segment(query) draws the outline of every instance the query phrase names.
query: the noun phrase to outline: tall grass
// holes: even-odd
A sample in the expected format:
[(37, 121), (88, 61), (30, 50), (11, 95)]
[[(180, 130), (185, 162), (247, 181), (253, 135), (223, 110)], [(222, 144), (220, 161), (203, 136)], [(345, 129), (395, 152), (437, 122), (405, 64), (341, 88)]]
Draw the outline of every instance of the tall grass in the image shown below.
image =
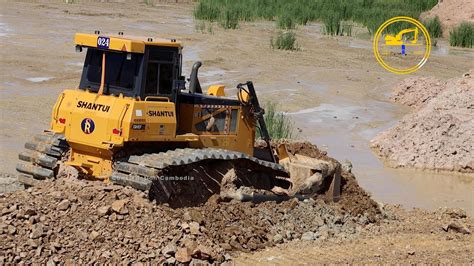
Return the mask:
[(288, 50), (298, 50), (297, 44), (296, 41), (296, 36), (294, 32), (288, 31), (290, 32), (279, 32), (277, 36), (271, 38), (271, 42), (270, 44), (273, 49)]
[(455, 46), (471, 48), (473, 47), (474, 39), (474, 23), (462, 22), (459, 26), (455, 28), (450, 31), (450, 44), (451, 46)]
[[(271, 138), (275, 140), (282, 139), (290, 139), (297, 136), (294, 129), (294, 124), (292, 120), (284, 113), (277, 111), (276, 104), (272, 102), (265, 103), (265, 109), (264, 120), (268, 131)], [(257, 138), (260, 138), (261, 136), (259, 131), (257, 131)]]
[(296, 24), (294, 20), (291, 16), (287, 14), (282, 14), (284, 15), (279, 16), (277, 20), (277, 26), (278, 28), (287, 30), (295, 28)]
[(427, 20), (423, 23), (427, 29), (429, 33), (431, 38), (438, 38), (442, 37), (443, 32), (442, 30), (441, 23), (438, 16), (435, 17)]
[(226, 10), (222, 13), (221, 14), (219, 20), (220, 25), (225, 29), (234, 29), (238, 28), (239, 21), (239, 17), (237, 13), (233, 12), (230, 10)]
[(295, 25), (304, 25), (309, 22), (314, 21), (319, 21), (323, 22), (327, 33), (335, 35), (341, 32), (341, 21), (353, 21), (367, 27), (370, 33), (374, 33), (378, 27), (386, 20), (392, 17), (403, 15), (418, 18), (421, 12), (428, 10), (437, 4), (438, 0), (294, 0), (290, 1), (286, 0), (200, 0), (194, 11), (195, 18), (204, 20), (217, 21), (226, 13), (232, 13), (224, 16), (241, 21), (250, 21), (259, 19), (275, 21), (280, 29), (293, 29)]

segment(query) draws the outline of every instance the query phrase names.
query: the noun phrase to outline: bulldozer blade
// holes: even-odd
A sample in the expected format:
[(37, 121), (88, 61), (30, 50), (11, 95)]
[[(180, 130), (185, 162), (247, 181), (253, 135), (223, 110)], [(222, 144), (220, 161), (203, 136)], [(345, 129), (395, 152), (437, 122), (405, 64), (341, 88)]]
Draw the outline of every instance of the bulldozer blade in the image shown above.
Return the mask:
[(339, 166), (336, 170), (332, 178), (329, 189), (326, 195), (327, 195), (328, 198), (334, 202), (338, 202), (340, 200), (341, 188), (341, 167)]
[(336, 162), (321, 160), (297, 154), (295, 156), (291, 156), (280, 160), (280, 163), (290, 172), (290, 179), (292, 186), (289, 192), (290, 195), (295, 195), (299, 194), (304, 195), (314, 195), (320, 193), (322, 189), (327, 188), (326, 184), (330, 184), (329, 189), (326, 193), (330, 200), (336, 202), (340, 199), (340, 184), (341, 180), (340, 173), (341, 175), (340, 165)]
[(220, 196), (223, 200), (234, 200), (244, 202), (248, 202), (259, 203), (269, 201), (274, 201), (278, 202), (290, 200), (296, 198), (301, 201), (308, 198), (307, 196), (299, 195), (295, 195), (291, 196), (283, 195), (251, 193), (251, 194), (244, 193), (237, 191), (231, 191), (225, 192), (221, 191)]

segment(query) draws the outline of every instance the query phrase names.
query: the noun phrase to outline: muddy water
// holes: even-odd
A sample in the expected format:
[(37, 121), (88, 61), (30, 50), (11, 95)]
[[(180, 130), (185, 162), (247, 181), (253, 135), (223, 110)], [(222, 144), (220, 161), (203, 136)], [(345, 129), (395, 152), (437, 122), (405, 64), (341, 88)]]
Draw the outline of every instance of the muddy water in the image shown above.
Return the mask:
[(409, 112), (403, 107), (383, 101), (369, 100), (362, 106), (343, 99), (336, 99), (335, 103), (324, 103), (314, 107), (289, 113), (293, 118), (298, 126), (311, 134), (304, 134), (309, 141), (317, 144), (322, 150), (327, 150), (329, 155), (341, 161), (348, 160), (352, 162), (354, 175), (355, 173), (361, 186), (371, 193), (376, 200), (386, 203), (400, 204), (408, 208), (417, 207), (427, 209), (436, 209), (440, 207), (461, 207), (473, 216), (474, 212), (474, 201), (473, 197), (474, 185), (474, 178), (470, 176), (447, 173), (437, 173), (424, 171), (404, 169), (395, 169), (386, 167), (372, 152), (369, 147), (369, 141), (378, 133), (394, 125), (400, 117), (399, 112)]

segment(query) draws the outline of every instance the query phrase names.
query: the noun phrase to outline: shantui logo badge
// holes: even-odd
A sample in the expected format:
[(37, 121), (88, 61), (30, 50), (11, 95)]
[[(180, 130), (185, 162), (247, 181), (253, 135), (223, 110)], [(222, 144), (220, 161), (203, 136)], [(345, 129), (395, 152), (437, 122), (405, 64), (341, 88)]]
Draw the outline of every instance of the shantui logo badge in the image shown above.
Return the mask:
[(375, 56), (380, 65), (389, 71), (398, 74), (407, 74), (415, 72), (423, 66), (427, 61), (429, 57), (431, 49), (431, 40), (428, 32), (424, 25), (415, 19), (408, 17), (401, 16), (392, 18), (384, 22), (378, 29), (374, 37), (373, 48)]
[(90, 134), (94, 131), (95, 127), (95, 124), (93, 120), (89, 118), (84, 118), (81, 123), (81, 127), (82, 131), (86, 134)]

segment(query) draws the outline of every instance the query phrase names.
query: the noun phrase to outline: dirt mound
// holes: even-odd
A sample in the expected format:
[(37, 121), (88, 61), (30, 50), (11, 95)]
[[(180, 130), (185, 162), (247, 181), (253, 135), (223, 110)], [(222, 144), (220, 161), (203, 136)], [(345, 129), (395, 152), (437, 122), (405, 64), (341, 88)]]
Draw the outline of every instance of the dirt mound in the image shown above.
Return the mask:
[(432, 18), (438, 16), (441, 22), (443, 30), (443, 34), (445, 37), (449, 36), (449, 31), (454, 27), (458, 25), (464, 21), (470, 22), (474, 22), (474, 5), (471, 0), (440, 0), (437, 5), (433, 7), (430, 11), (423, 13), (421, 16), (422, 19)]
[(410, 77), (400, 82), (393, 90), (392, 96), (389, 98), (393, 101), (410, 107), (418, 108), (422, 106), (438, 95), (438, 93), (445, 89), (445, 85), (437, 79), (433, 77), (424, 77), (420, 78), (416, 77)]
[[(402, 96), (394, 99), (412, 106), (418, 106), (419, 108), (406, 116), (393, 128), (376, 136), (371, 142), (371, 146), (379, 156), (387, 160), (389, 164), (395, 167), (411, 167), (425, 169), (454, 171), (468, 173), (474, 172), (474, 85), (474, 70), (471, 70), (461, 78), (451, 79), (444, 83), (439, 82), (432, 79), (423, 79), (419, 81), (411, 79), (404, 82), (407, 89)], [(420, 84), (429, 86), (440, 83), (436, 89), (419, 86)], [(413, 85), (406, 85), (412, 80)], [(429, 95), (428, 92), (434, 93), (435, 96)], [(427, 92), (419, 92), (425, 89)], [(396, 88), (396, 92), (401, 91)]]
[(328, 238), (337, 233), (350, 235), (356, 233), (355, 227), (375, 222), (378, 216), (371, 217), (368, 213), (379, 213), (378, 208), (374, 205), (364, 212), (345, 207), (354, 195), (366, 195), (355, 185), (354, 180), (345, 182), (342, 204), (326, 204), (321, 200), (289, 201), (280, 203), (268, 202), (259, 204), (234, 202), (220, 203), (212, 198), (202, 206), (198, 207), (174, 209), (148, 201), (144, 193), (118, 186), (110, 186), (97, 182), (65, 178), (54, 181), (45, 181), (36, 187), (5, 194), (0, 199), (1, 222), (0, 263), (38, 262), (45, 263), (49, 261), (60, 262), (74, 261), (81, 264), (87, 262), (136, 262), (140, 261), (165, 262), (181, 262), (198, 261), (221, 262), (230, 259), (234, 251), (252, 251), (299, 238), (323, 239)]
[[(243, 202), (222, 202), (218, 195), (211, 196), (208, 201), (198, 206), (171, 209), (172, 204), (159, 204), (148, 200), (148, 195), (130, 188), (71, 178), (61, 178), (55, 181), (43, 181), (36, 187), (0, 195), (0, 263), (62, 262), (89, 263), (119, 262), (126, 263), (145, 261), (156, 263), (221, 262), (228, 261), (238, 252), (250, 252), (294, 240), (330, 239), (336, 236), (349, 237), (358, 233), (363, 226), (380, 221), (384, 216), (375, 202), (358, 185), (353, 175), (343, 171), (341, 200), (337, 203), (325, 203), (323, 197), (306, 199), (302, 201), (295, 199), (281, 202), (269, 201), (261, 203)], [(313, 144), (291, 145), (291, 152), (315, 156), (325, 156)]]

